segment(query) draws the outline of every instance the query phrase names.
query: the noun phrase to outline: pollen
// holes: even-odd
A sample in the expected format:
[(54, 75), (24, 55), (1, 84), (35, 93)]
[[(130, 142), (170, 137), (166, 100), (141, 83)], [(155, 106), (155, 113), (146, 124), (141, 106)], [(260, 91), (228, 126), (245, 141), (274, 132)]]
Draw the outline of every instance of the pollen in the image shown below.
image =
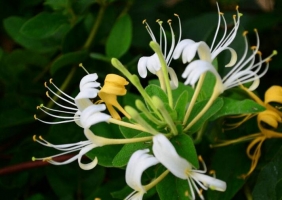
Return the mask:
[(216, 171), (215, 173), (215, 170), (210, 170), (209, 173), (211, 175), (215, 175)]
[(41, 160), (43, 161), (43, 162), (52, 160), (52, 157), (47, 157)]
[(219, 15), (224, 15), (224, 13), (223, 12), (219, 12)]
[(261, 51), (257, 51), (257, 53), (258, 55), (262, 56), (262, 55)]
[(249, 47), (253, 50), (254, 50), (258, 47), (254, 46)]
[(52, 78), (48, 81), (52, 84), (52, 80), (54, 80)]
[(37, 120), (36, 114), (34, 114), (34, 119)]
[(237, 4), (236, 9), (237, 10), (239, 10), (239, 6)]
[(146, 23), (146, 19), (145, 18), (142, 22), (142, 24), (145, 24)]
[(203, 162), (203, 160), (200, 154), (198, 157), (198, 160), (201, 162)]
[(36, 136), (35, 134), (32, 138), (34, 142), (38, 141), (36, 140)]
[(47, 85), (47, 82), (45, 82), (44, 85), (47, 89), (48, 86)]
[(49, 99), (50, 97), (48, 91), (46, 91), (46, 95)]
[(174, 12), (174, 16), (179, 17), (179, 15), (175, 13)]
[(40, 140), (44, 140), (40, 134), (39, 138)]
[(168, 22), (167, 23), (171, 24), (172, 20), (170, 19), (166, 21)]

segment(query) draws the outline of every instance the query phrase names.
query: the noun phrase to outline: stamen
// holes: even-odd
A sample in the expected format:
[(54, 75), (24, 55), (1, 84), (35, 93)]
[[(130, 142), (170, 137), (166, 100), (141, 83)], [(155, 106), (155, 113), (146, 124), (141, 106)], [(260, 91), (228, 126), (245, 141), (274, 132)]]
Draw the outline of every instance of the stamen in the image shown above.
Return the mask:
[(79, 66), (80, 67), (88, 74), (89, 74), (89, 73), (83, 65), (84, 64), (80, 63)]
[(36, 135), (35, 135), (32, 137), (34, 142), (38, 141), (36, 139)]
[(74, 98), (65, 93), (52, 82), (53, 79), (51, 78), (49, 81), (59, 92), (67, 97), (72, 100), (74, 100)]
[[(47, 85), (46, 81), (45, 84), (44, 84), (47, 89), (53, 94), (59, 98), (75, 106), (76, 106), (76, 104), (64, 98), (57, 94), (47, 86)], [(49, 96), (48, 93), (46, 93), (47, 97)]]

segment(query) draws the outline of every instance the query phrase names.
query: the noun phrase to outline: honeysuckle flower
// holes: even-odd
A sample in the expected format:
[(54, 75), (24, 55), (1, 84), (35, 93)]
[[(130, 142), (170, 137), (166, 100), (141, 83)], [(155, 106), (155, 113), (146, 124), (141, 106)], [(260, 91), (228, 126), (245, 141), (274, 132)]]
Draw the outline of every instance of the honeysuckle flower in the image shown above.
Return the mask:
[[(50, 143), (44, 139), (40, 136), (39, 135), (39, 140), (34, 136), (33, 135), (33, 140), (45, 146), (53, 148), (64, 152), (56, 155), (43, 158), (37, 158), (33, 157), (32, 159), (33, 161), (38, 160), (40, 160), (48, 162), (54, 165), (62, 165), (70, 163), (78, 159), (78, 163), (81, 168), (85, 170), (89, 170), (94, 168), (97, 164), (98, 160), (96, 156), (94, 160), (87, 164), (82, 163), (81, 160), (84, 155), (91, 150), (97, 147), (100, 147), (104, 145), (104, 141), (103, 138), (95, 135), (88, 129), (84, 129), (84, 133), (87, 139), (88, 140), (77, 142), (78, 143), (65, 144), (57, 145)], [(79, 153), (66, 161), (60, 162), (53, 160), (53, 158), (70, 153), (78, 151), (79, 151)]]
[[(225, 66), (228, 67), (233, 66), (235, 63), (237, 59), (237, 54), (235, 50), (229, 47), (229, 46), (232, 42), (236, 36), (238, 28), (239, 28), (240, 20), (241, 15), (238, 10), (238, 6), (236, 7), (237, 13), (237, 17), (235, 14), (233, 17), (234, 22), (234, 26), (232, 30), (230, 31), (228, 35), (227, 34), (227, 25), (223, 13), (220, 12), (218, 4), (217, 3), (218, 13), (218, 23), (215, 35), (212, 42), (211, 49), (204, 41), (196, 42), (190, 39), (185, 39), (179, 42), (174, 51), (173, 58), (178, 59), (182, 54), (182, 60), (184, 64), (193, 60), (197, 52), (200, 59), (210, 63), (215, 59), (218, 54), (225, 50), (229, 50), (231, 54), (231, 58), (229, 63)], [(215, 42), (217, 38), (217, 36), (221, 23), (221, 17), (224, 23), (224, 32), (223, 36), (215, 47), (213, 48)]]
[(173, 174), (177, 177), (181, 179), (187, 179), (191, 194), (192, 194), (192, 199), (196, 199), (195, 198), (194, 188), (196, 190), (200, 198), (204, 200), (204, 198), (199, 189), (197, 183), (202, 189), (206, 190), (209, 188), (213, 190), (222, 191), (226, 191), (226, 183), (216, 178), (205, 175), (206, 171), (206, 166), (202, 160), (202, 159), (199, 160), (203, 162), (204, 170), (197, 170), (190, 162), (183, 158), (179, 156), (174, 147), (166, 137), (161, 134), (159, 134), (153, 137), (153, 152), (158, 161), (162, 164)]
[(245, 136), (241, 137), (237, 139), (225, 141), (220, 142), (219, 144), (211, 145), (211, 147), (217, 147), (224, 146), (241, 142), (249, 141), (251, 140), (250, 144), (248, 146), (246, 151), (248, 156), (251, 160), (252, 161), (250, 169), (246, 174), (242, 175), (242, 179), (248, 176), (253, 172), (257, 165), (259, 159), (261, 155), (261, 147), (263, 143), (266, 139), (275, 138), (282, 138), (282, 133), (275, 131), (278, 127), (278, 126), (282, 121), (282, 119), (280, 115), (276, 112), (272, 110), (265, 110), (257, 115), (257, 122), (260, 132)]
[(113, 118), (116, 119), (120, 120), (121, 119), (114, 107), (118, 109), (121, 112), (128, 118), (130, 119), (129, 115), (122, 107), (118, 102), (117, 100), (117, 96), (122, 96), (126, 94), (126, 92), (125, 85), (129, 84), (128, 83), (124, 78), (118, 75), (114, 74), (108, 74), (105, 79), (104, 85), (99, 92), (98, 95), (101, 99), (102, 100), (97, 102), (99, 103), (104, 101), (106, 105), (108, 110)]
[[(258, 50), (259, 46), (259, 37), (257, 31), (255, 31), (257, 38), (257, 46), (252, 48), (253, 52), (251, 56), (247, 57), (248, 49), (248, 44), (246, 36), (247, 32), (244, 32), (243, 35), (245, 42), (245, 49), (244, 53), (242, 57), (222, 79), (211, 63), (203, 60), (196, 60), (192, 62), (187, 66), (182, 75), (183, 78), (186, 78), (185, 84), (189, 84), (194, 85), (203, 73), (207, 72), (207, 71), (211, 72), (215, 75), (217, 82), (217, 90), (219, 94), (226, 90), (237, 86), (243, 84), (248, 83), (252, 83), (248, 90), (252, 90), (256, 89), (259, 84), (259, 79), (266, 73), (268, 69), (269, 63), (271, 57), (277, 54), (276, 50), (269, 56), (262, 61), (261, 54)], [(260, 72), (262, 68), (262, 63), (266, 63), (266, 67)], [(259, 62), (255, 63), (256, 54), (259, 58)]]
[[(42, 104), (36, 108), (41, 110), (48, 115), (52, 116), (52, 117), (60, 119), (65, 119), (62, 121), (52, 122), (44, 121), (38, 118), (34, 114), (34, 118), (44, 123), (51, 124), (56, 124), (72, 122), (74, 121), (77, 124), (82, 127), (80, 120), (80, 116), (82, 111), (89, 106), (93, 104), (90, 99), (95, 98), (100, 90), (96, 88), (100, 87), (100, 83), (96, 82), (96, 81), (98, 77), (96, 73), (93, 74), (89, 74), (83, 77), (80, 82), (80, 91), (78, 95), (74, 98), (69, 95), (65, 93), (61, 90), (53, 83), (52, 79), (49, 81), (51, 85), (58, 90), (61, 94), (62, 95), (59, 95), (55, 92), (48, 86), (46, 82), (44, 84), (47, 89), (58, 98), (69, 104), (70, 106), (63, 105), (54, 100), (49, 94), (50, 93), (46, 92), (47, 97), (63, 110), (52, 109), (47, 107), (46, 107)], [(57, 113), (61, 113), (69, 115), (67, 116), (62, 116), (54, 114), (50, 112)]]
[(145, 149), (143, 150), (139, 150), (133, 153), (127, 165), (126, 172), (126, 182), (134, 191), (125, 198), (125, 200), (142, 200), (143, 195), (147, 192), (146, 188), (142, 185), (141, 181), (141, 177), (144, 171), (148, 168), (160, 162), (153, 156), (149, 154), (148, 155), (149, 149)]
[[(170, 76), (170, 84), (172, 89), (174, 89), (178, 87), (178, 79), (176, 74), (173, 68), (169, 67), (171, 61), (175, 46), (175, 37), (174, 32), (171, 25), (171, 20), (168, 20), (168, 24), (169, 24), (172, 37), (172, 39), (170, 49), (168, 53), (167, 52), (167, 40), (165, 32), (162, 26), (163, 21), (157, 20), (160, 26), (160, 36), (159, 43), (157, 41), (150, 27), (146, 21), (145, 19), (142, 24), (146, 24), (146, 28), (152, 40), (153, 41), (159, 44), (161, 49), (162, 51), (162, 55), (164, 58), (168, 72)], [(151, 56), (144, 56), (139, 59), (138, 64), (138, 71), (139, 75), (143, 78), (147, 78), (147, 70), (148, 70), (153, 74), (157, 75), (160, 80), (161, 83), (163, 78), (161, 67), (161, 63), (159, 58), (157, 54), (155, 53)], [(179, 39), (177, 43), (180, 41), (181, 37), (181, 29), (180, 18), (175, 13), (175, 16), (177, 16), (179, 20), (180, 34)], [(164, 40), (164, 44), (162, 47), (162, 40)]]

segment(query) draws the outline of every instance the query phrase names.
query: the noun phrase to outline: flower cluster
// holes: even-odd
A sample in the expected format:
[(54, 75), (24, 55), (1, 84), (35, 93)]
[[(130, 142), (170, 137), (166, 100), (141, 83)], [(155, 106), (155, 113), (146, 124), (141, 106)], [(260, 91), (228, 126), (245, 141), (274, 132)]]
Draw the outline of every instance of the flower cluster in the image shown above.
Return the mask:
[[(204, 126), (211, 117), (225, 109), (221, 98), (226, 90), (237, 87), (247, 92), (258, 104), (268, 108), (263, 112), (257, 111), (259, 128), (261, 133), (245, 137), (253, 140), (246, 151), (253, 162), (249, 175), (254, 169), (261, 153), (260, 146), (265, 139), (272, 137), (281, 138), (277, 132), (268, 129), (262, 124), (266, 124), (277, 129), (277, 124), (281, 122), (281, 113), (267, 103), (274, 101), (281, 103), (281, 96), (276, 96), (272, 100), (267, 94), (263, 104), (250, 92), (258, 87), (260, 78), (266, 73), (271, 58), (276, 52), (263, 59), (259, 49), (259, 38), (257, 30), (255, 30), (257, 41), (256, 46), (252, 47), (250, 54), (247, 38), (247, 32), (242, 33), (245, 46), (243, 55), (239, 59), (235, 50), (230, 46), (238, 32), (241, 16), (237, 6), (233, 21), (234, 25), (232, 30), (228, 32), (225, 18), (218, 8), (218, 22), (216, 31), (211, 47), (203, 41), (197, 42), (190, 39), (181, 39), (181, 21), (179, 16), (175, 14), (179, 24), (179, 36), (177, 40), (171, 25), (172, 20), (167, 20), (172, 37), (170, 48), (162, 21), (156, 20), (160, 28), (160, 37), (158, 41), (146, 20), (143, 21), (152, 40), (150, 46), (154, 52), (152, 56), (145, 56), (140, 58), (137, 65), (138, 73), (141, 78), (146, 78), (148, 74), (147, 70), (158, 77), (157, 84), (149, 84), (145, 89), (141, 84), (138, 76), (129, 72), (118, 59), (112, 57), (111, 64), (125, 76), (124, 77), (114, 74), (108, 74), (105, 79), (103, 87), (98, 81), (97, 73), (88, 74), (81, 79), (79, 86), (79, 94), (74, 98), (61, 91), (50, 79), (50, 87), (45, 82), (45, 86), (55, 97), (51, 98), (48, 92), (46, 93), (53, 103), (62, 109), (58, 110), (39, 105), (38, 109), (51, 116), (61, 120), (54, 122), (43, 121), (35, 115), (35, 119), (45, 123), (54, 124), (74, 122), (83, 129), (86, 140), (71, 144), (58, 145), (52, 144), (43, 138), (34, 136), (33, 140), (45, 146), (59, 150), (64, 153), (44, 158), (31, 158), (35, 160), (43, 160), (55, 165), (66, 164), (77, 160), (81, 168), (87, 170), (93, 169), (99, 162), (97, 156), (88, 165), (81, 162), (81, 157), (96, 147), (102, 147), (106, 145), (126, 145), (145, 142), (149, 144), (149, 148), (140, 148), (136, 145), (134, 151), (121, 153), (126, 161), (126, 182), (134, 191), (125, 198), (128, 199), (142, 199), (144, 194), (154, 186), (161, 187), (161, 182), (167, 182), (166, 176), (170, 173), (177, 179), (187, 180), (187, 193), (180, 194), (195, 199), (197, 193), (200, 198), (205, 199), (202, 190), (210, 189), (224, 192), (227, 188), (226, 182), (213, 176), (206, 175), (207, 167), (201, 156), (197, 155), (194, 143), (201, 139)], [(131, 136), (124, 134), (124, 138), (109, 138), (94, 134), (90, 128), (96, 124), (104, 122), (119, 125), (121, 130), (126, 129), (131, 131)], [(118, 101), (118, 96), (124, 96), (127, 92), (126, 87), (130, 82), (139, 92), (143, 99), (135, 102), (136, 108), (127, 105), (123, 107)], [(217, 57), (221, 52), (227, 50), (231, 53), (230, 61), (223, 67), (230, 68), (229, 72), (222, 76), (217, 70), (220, 66), (215, 65)], [(183, 72), (184, 84), (178, 81), (177, 75), (171, 66), (172, 60), (180, 58), (186, 66)], [(154, 179), (149, 180), (147, 185), (142, 185), (142, 175), (145, 170), (156, 169), (159, 166)], [(55, 157), (76, 151), (80, 151), (77, 155), (63, 162), (56, 161)], [(224, 28), (222, 38), (217, 38), (222, 24)], [(200, 98), (200, 92), (210, 94), (204, 99)], [(57, 103), (58, 98), (66, 102), (69, 106)], [(253, 155), (250, 151), (258, 142), (258, 146)], [(206, 78), (209, 74), (213, 76), (213, 82)], [(203, 170), (199, 170), (199, 161), (203, 166)], [(203, 91), (205, 86), (209, 85), (208, 91)], [(193, 91), (189, 98), (187, 91)], [(61, 95), (57, 94), (52, 88), (56, 89)], [(271, 90), (271, 97), (276, 93)], [(223, 111), (220, 116), (225, 115)], [(161, 193), (161, 189), (156, 190)]]

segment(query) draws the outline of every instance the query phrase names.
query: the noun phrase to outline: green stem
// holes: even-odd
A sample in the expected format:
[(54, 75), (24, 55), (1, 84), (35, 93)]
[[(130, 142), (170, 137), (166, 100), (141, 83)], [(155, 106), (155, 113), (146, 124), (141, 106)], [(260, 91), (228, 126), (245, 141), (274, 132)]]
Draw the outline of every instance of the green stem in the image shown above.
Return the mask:
[(122, 121), (112, 118), (111, 118), (107, 121), (113, 124), (119, 125), (125, 127), (133, 129), (138, 130), (145, 132), (147, 132), (147, 130), (143, 127), (139, 125), (132, 124), (127, 122)]
[(183, 121), (183, 125), (186, 125), (187, 122), (191, 112), (198, 96), (204, 81), (206, 73), (205, 73), (201, 75), (197, 85), (196, 88), (196, 89), (191, 100), (189, 104), (189, 106), (187, 110)]
[(82, 48), (83, 49), (89, 49), (96, 35), (98, 29), (100, 25), (105, 12), (107, 6), (104, 4), (103, 3), (100, 7), (97, 17), (96, 21), (95, 22), (87, 39), (85, 43)]
[(152, 188), (165, 178), (165, 177), (169, 172), (169, 170), (164, 171), (158, 178), (157, 178), (153, 180), (153, 181), (146, 185), (144, 187), (146, 191), (150, 190)]
[(219, 81), (217, 81), (214, 87), (213, 93), (209, 100), (205, 106), (197, 115), (184, 129), (185, 132), (189, 130), (205, 113), (210, 107), (213, 103), (215, 99), (219, 96), (221, 92), (220, 92), (218, 84), (221, 84), (217, 82)]
[(139, 79), (136, 75), (132, 75), (122, 64), (118, 59), (114, 58), (112, 58), (111, 61), (112, 65), (118, 70), (134, 85), (141, 95), (151, 108), (156, 114), (159, 118), (159, 119), (163, 120), (163, 118), (152, 102), (151, 98), (150, 97), (146, 92), (144, 88), (142, 86)]
[(168, 75), (167, 64), (165, 60), (161, 50), (159, 44), (153, 41), (151, 41), (150, 44), (150, 46), (155, 52), (158, 56), (160, 62), (164, 80), (165, 82), (166, 90), (168, 97), (170, 107), (173, 108), (173, 99), (171, 87), (170, 82)]

